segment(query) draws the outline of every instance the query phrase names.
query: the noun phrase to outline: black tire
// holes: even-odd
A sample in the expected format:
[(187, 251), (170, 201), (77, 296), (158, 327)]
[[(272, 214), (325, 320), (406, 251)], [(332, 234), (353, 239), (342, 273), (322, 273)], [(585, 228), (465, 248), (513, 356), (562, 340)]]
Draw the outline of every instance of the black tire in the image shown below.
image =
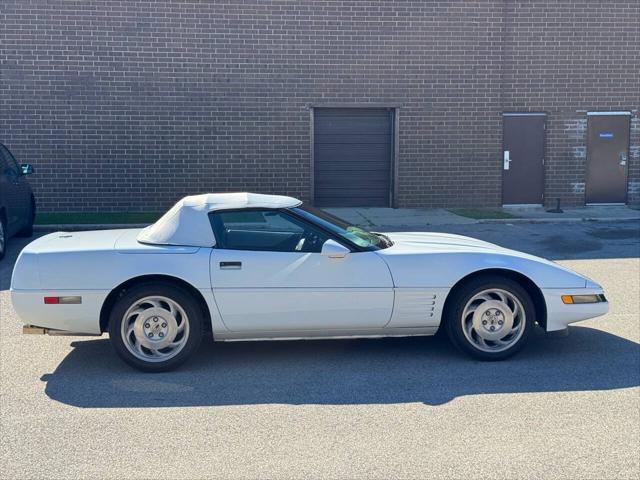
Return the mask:
[(36, 209), (35, 201), (32, 196), (31, 200), (28, 222), (15, 236), (22, 237), (29, 237), (33, 236), (33, 228), (35, 219)]
[(0, 211), (0, 261), (4, 258), (6, 251), (7, 246), (8, 238), (6, 223), (4, 217), (3, 212)]
[[(111, 342), (117, 354), (129, 365), (139, 370), (147, 372), (161, 372), (174, 369), (188, 360), (197, 350), (201, 342), (203, 331), (203, 312), (193, 295), (179, 286), (168, 283), (149, 283), (138, 285), (126, 290), (116, 302), (110, 313), (108, 329)], [(187, 319), (187, 332), (181, 337), (173, 337), (178, 341), (184, 340), (183, 345), (176, 354), (166, 360), (156, 361), (144, 360), (130, 351), (131, 343), (137, 342), (137, 333), (132, 332), (126, 341), (123, 329), (124, 316), (134, 305), (148, 297), (163, 297), (172, 301), (182, 309)], [(141, 314), (128, 316), (128, 325), (135, 325), (140, 315), (141, 323), (147, 325), (151, 323), (150, 319), (145, 321)], [(151, 349), (140, 348), (140, 355), (144, 355), (148, 352), (153, 353)], [(161, 323), (165, 321), (161, 312), (158, 317), (146, 317), (155, 319), (159, 318)], [(167, 355), (161, 351), (166, 349), (157, 349), (155, 353)], [(183, 318), (180, 314), (175, 318)], [(153, 331), (148, 333), (153, 337)], [(167, 339), (172, 334), (168, 332)], [(148, 337), (143, 341), (150, 341)], [(146, 336), (145, 332), (139, 333)], [(159, 339), (158, 335), (154, 340)]]
[[(530, 295), (518, 282), (509, 278), (497, 275), (484, 275), (473, 278), (456, 288), (451, 293), (443, 318), (445, 330), (453, 344), (464, 352), (479, 360), (493, 361), (506, 359), (521, 350), (527, 342), (530, 334), (535, 324), (535, 307)], [(505, 344), (481, 338), (475, 330), (475, 313), (466, 314), (467, 320), (463, 320), (463, 314), (466, 306), (475, 296), (491, 289), (508, 293), (517, 299), (520, 305), (524, 312), (524, 318), (515, 315), (514, 326), (520, 325), (522, 330), (515, 328), (507, 331), (518, 332), (501, 338)], [(487, 317), (477, 315), (478, 322), (487, 322), (487, 325), (479, 325), (479, 329), (485, 328), (483, 335), (499, 335), (498, 332), (487, 332), (488, 328), (500, 329), (509, 325), (505, 319), (498, 327), (497, 322), (505, 318), (503, 312), (497, 313), (497, 309), (491, 310), (484, 301), (480, 299), (480, 308), (488, 309)], [(464, 324), (473, 326), (473, 330), (470, 334), (465, 334)], [(486, 351), (481, 348), (489, 349), (494, 348), (499, 351)], [(515, 302), (508, 300), (507, 305), (511, 302), (515, 306)], [(494, 293), (497, 302), (500, 298)], [(489, 298), (492, 294), (483, 294)], [(495, 321), (496, 326), (490, 325)], [(469, 340), (468, 335), (473, 339)], [(471, 307), (475, 305), (475, 300)]]

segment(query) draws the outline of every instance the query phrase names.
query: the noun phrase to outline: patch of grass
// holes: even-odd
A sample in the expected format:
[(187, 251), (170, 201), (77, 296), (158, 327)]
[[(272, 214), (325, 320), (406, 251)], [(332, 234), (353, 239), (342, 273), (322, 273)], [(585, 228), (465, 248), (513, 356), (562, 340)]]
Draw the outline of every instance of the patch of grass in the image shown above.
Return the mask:
[(89, 212), (71, 212), (67, 213), (37, 213), (35, 221), (35, 224), (40, 225), (71, 224), (124, 224), (153, 223), (162, 215), (161, 213), (141, 212), (115, 212), (111, 213)]
[(449, 209), (450, 212), (455, 214), (461, 216), (474, 219), (502, 219), (519, 218), (518, 216), (502, 210), (496, 209), (468, 208), (459, 208), (455, 209)]

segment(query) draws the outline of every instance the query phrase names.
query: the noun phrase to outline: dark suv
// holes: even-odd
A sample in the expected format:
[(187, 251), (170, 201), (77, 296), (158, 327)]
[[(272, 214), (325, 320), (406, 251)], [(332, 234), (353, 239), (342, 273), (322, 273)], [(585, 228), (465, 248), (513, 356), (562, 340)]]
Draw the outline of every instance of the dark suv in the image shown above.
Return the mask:
[(0, 143), (0, 260), (4, 257), (8, 240), (12, 235), (27, 236), (32, 236), (36, 207), (35, 200), (30, 186), (25, 177), (27, 175), (33, 173), (33, 167), (28, 164), (19, 165), (7, 147)]

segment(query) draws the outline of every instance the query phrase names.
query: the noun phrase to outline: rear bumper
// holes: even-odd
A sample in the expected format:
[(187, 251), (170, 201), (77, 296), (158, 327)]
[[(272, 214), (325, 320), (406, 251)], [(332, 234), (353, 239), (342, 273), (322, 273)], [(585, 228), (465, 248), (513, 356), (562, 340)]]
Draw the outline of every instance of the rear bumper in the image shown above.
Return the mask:
[(595, 303), (575, 304), (564, 304), (561, 298), (562, 295), (604, 295), (603, 288), (584, 288), (582, 289), (543, 289), (542, 292), (544, 296), (547, 308), (547, 332), (552, 332), (566, 329), (569, 324), (580, 321), (605, 315), (609, 310), (609, 304), (606, 300)]
[[(97, 335), (101, 334), (99, 321), (101, 308), (109, 292), (105, 291), (90, 291), (86, 290), (68, 291), (20, 290), (11, 290), (11, 298), (13, 307), (25, 326), (22, 333), (29, 334), (70, 335)], [(44, 297), (77, 296), (83, 297), (80, 304), (44, 304)]]
[(64, 336), (101, 336), (101, 334), (74, 332), (47, 328), (29, 325), (24, 325), (22, 331), (23, 334), (36, 335)]

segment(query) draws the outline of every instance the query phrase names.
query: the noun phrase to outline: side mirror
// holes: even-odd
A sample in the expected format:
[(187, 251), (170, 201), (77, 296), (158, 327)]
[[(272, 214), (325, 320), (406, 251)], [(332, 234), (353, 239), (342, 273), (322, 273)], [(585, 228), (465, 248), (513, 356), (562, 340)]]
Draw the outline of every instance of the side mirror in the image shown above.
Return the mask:
[(344, 258), (350, 251), (348, 248), (329, 238), (323, 245), (321, 251), (321, 255), (326, 256), (330, 258)]
[(29, 175), (34, 173), (34, 169), (32, 165), (30, 164), (22, 164), (21, 167), (23, 175)]

